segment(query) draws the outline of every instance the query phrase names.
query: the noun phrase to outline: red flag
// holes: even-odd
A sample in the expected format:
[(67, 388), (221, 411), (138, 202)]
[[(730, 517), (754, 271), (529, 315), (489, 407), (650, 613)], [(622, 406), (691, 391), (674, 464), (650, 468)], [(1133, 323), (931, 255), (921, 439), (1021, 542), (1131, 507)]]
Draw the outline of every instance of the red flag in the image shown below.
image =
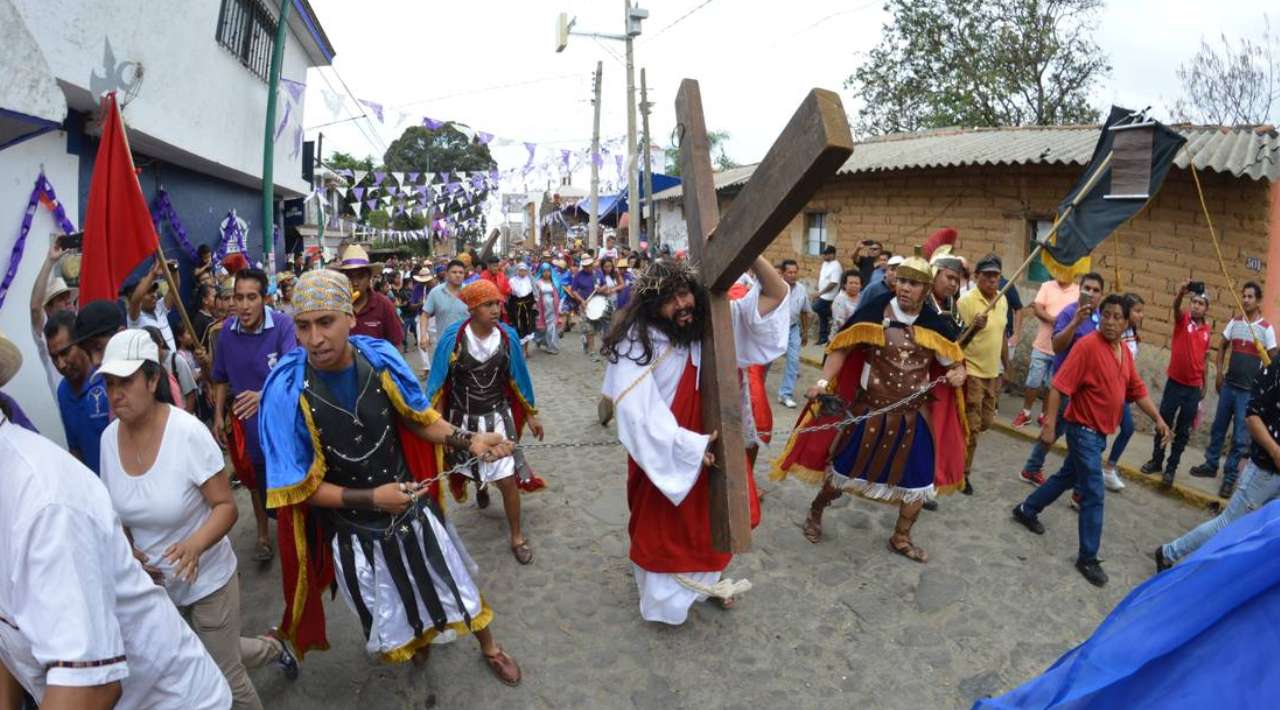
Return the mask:
[(98, 299), (115, 300), (124, 280), (134, 268), (158, 249), (158, 240), (147, 203), (140, 187), (114, 92), (110, 92), (101, 101), (103, 119), (102, 132), (91, 181), (85, 225), (80, 284), (80, 300), (81, 304)]

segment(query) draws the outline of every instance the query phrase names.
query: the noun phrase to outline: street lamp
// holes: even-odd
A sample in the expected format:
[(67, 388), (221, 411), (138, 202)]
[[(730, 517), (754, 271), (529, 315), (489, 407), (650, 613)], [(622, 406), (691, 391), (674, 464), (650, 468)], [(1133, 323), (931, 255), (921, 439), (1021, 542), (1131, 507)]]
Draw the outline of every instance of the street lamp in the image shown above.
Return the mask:
[[(566, 48), (569, 35), (584, 36), (625, 42), (627, 98), (628, 190), (628, 210), (629, 216), (628, 241), (632, 249), (639, 249), (640, 218), (637, 168), (640, 162), (635, 159), (637, 146), (636, 127), (636, 105), (634, 73), (633, 39), (641, 34), (641, 22), (649, 17), (648, 10), (634, 5), (628, 0), (624, 0), (624, 35), (573, 30), (577, 18), (570, 18), (567, 13), (560, 13), (557, 20), (556, 51), (561, 52)], [(594, 202), (591, 209), (598, 209)], [(594, 164), (596, 155), (591, 157)]]

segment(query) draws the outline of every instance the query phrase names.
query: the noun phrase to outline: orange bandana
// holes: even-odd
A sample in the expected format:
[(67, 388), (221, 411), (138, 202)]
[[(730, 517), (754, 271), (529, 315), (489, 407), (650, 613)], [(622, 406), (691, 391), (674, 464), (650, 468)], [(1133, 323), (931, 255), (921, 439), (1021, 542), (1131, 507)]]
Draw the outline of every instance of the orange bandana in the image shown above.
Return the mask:
[(502, 302), (502, 297), (497, 287), (493, 282), (483, 279), (479, 279), (461, 289), (459, 296), (469, 310), (488, 302)]

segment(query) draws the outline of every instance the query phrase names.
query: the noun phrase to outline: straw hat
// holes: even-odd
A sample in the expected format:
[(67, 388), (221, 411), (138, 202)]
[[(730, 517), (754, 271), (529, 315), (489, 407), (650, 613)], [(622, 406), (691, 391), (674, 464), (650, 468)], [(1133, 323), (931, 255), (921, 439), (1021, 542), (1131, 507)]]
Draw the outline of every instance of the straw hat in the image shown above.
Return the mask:
[(425, 284), (435, 280), (435, 276), (430, 266), (423, 266), (419, 271), (413, 274), (412, 279), (416, 282)]
[(46, 307), (56, 298), (66, 293), (71, 293), (73, 300), (78, 296), (78, 289), (70, 287), (62, 277), (55, 277), (49, 284), (49, 288), (44, 300), (43, 305)]
[(7, 384), (16, 374), (21, 367), (23, 359), (21, 353), (15, 344), (0, 331), (0, 386)]
[(367, 251), (361, 246), (356, 243), (347, 247), (340, 257), (338, 262), (328, 267), (332, 269), (342, 271), (365, 269), (373, 271), (382, 269), (383, 264), (379, 262), (371, 262)]

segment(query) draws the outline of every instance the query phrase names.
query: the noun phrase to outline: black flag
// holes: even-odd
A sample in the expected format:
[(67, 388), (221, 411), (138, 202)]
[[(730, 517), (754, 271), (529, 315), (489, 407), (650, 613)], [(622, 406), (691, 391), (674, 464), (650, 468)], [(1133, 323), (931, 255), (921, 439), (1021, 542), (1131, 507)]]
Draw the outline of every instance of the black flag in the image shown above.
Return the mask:
[[(1161, 123), (1148, 119), (1141, 113), (1113, 106), (1099, 138), (1087, 170), (1059, 206), (1058, 215), (1068, 215), (1058, 223), (1055, 236), (1043, 246), (1042, 259), (1047, 268), (1056, 275), (1066, 273), (1074, 276), (1086, 270), (1083, 259), (1119, 226), (1139, 211), (1160, 188), (1176, 155), (1186, 141), (1184, 137)], [(1092, 177), (1107, 160), (1112, 155), (1110, 162), (1083, 198), (1077, 202), (1078, 194), (1089, 185)], [(1147, 170), (1140, 157), (1149, 152), (1149, 179), (1144, 180)]]

